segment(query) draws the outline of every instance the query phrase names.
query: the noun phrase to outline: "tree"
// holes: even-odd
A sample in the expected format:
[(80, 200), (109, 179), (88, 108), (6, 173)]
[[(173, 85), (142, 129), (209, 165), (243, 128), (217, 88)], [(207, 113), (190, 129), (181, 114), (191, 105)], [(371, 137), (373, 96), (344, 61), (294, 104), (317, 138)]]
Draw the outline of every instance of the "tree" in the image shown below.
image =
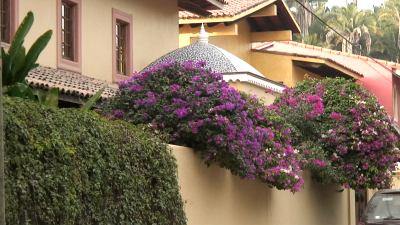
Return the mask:
[(360, 11), (355, 4), (350, 4), (346, 7), (333, 7), (328, 16), (327, 17), (327, 23), (342, 35), (345, 39), (336, 34), (333, 30), (329, 30), (326, 34), (326, 40), (333, 49), (340, 50), (347, 52), (358, 54), (362, 54), (366, 55), (370, 52), (371, 44), (371, 36), (370, 32), (376, 33), (377, 28), (376, 21), (374, 15), (371, 11)]
[(372, 50), (370, 55), (373, 57), (399, 62), (400, 52), (400, 31), (399, 27), (400, 15), (399, 13), (400, 9), (400, 0), (387, 0), (383, 6), (375, 8), (375, 17), (378, 25), (376, 32), (372, 34), (373, 45)]
[[(289, 7), (296, 18), (297, 22), (298, 22), (302, 32), (302, 37), (308, 36), (309, 34), (309, 29), (312, 24), (314, 20), (313, 15), (307, 10), (307, 9), (311, 10), (314, 10), (319, 8), (324, 7), (327, 0), (297, 0), (300, 1), (294, 0), (290, 0), (292, 1), (287, 1)], [(303, 6), (307, 7), (306, 10)]]

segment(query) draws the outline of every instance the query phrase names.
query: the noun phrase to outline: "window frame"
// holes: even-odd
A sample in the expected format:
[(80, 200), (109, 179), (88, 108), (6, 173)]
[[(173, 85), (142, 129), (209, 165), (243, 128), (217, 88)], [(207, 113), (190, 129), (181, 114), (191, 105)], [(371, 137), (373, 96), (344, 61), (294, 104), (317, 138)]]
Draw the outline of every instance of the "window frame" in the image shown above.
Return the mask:
[[(133, 73), (132, 46), (132, 32), (133, 28), (132, 23), (132, 17), (131, 15), (114, 8), (112, 10), (112, 66), (113, 78), (113, 82), (118, 82), (126, 79), (129, 75)], [(126, 50), (126, 75), (118, 73), (117, 68), (117, 64), (116, 59), (117, 61), (116, 46), (116, 29), (117, 21), (120, 21), (126, 24), (125, 26), (126, 32), (125, 30)]]
[[(57, 67), (62, 69), (69, 70), (74, 72), (81, 73), (82, 68), (81, 45), (81, 15), (82, 7), (81, 0), (57, 0)], [(63, 1), (73, 5), (72, 10), (72, 18), (74, 18), (72, 26), (73, 26), (72, 30), (73, 34), (73, 41), (72, 39), (73, 45), (72, 50), (74, 59), (70, 60), (63, 57), (62, 54), (62, 25), (61, 27), (62, 19), (62, 7)]]
[(9, 0), (10, 4), (10, 31), (9, 36), (10, 34), (9, 41), (9, 42), (10, 43), (1, 41), (1, 46), (7, 49), (10, 47), (12, 41), (18, 26), (19, 20), (19, 0)]

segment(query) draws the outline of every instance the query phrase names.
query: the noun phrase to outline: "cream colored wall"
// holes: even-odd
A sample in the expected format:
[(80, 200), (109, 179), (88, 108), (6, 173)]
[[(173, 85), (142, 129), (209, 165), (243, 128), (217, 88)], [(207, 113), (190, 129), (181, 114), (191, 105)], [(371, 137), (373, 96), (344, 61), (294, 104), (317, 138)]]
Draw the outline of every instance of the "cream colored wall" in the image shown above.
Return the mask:
[[(140, 70), (159, 57), (177, 48), (179, 39), (177, 0), (168, 0), (168, 4), (163, 0), (153, 0), (149, 1), (137, 0), (82, 0), (82, 73), (99, 79), (110, 81), (112, 80), (112, 8), (118, 9), (133, 16), (133, 35), (132, 39), (133, 47), (133, 60), (134, 70)], [(32, 10), (35, 16), (35, 21), (34, 26), (28, 37), (26, 42), (28, 46), (42, 33), (47, 29), (51, 29), (56, 32), (56, 0), (20, 0), (20, 16), (21, 20), (25, 16), (27, 11)], [(56, 67), (56, 34), (54, 34), (53, 38), (39, 59), (39, 63), (47, 66)]]
[(229, 82), (230, 86), (231, 86), (238, 90), (246, 93), (251, 95), (255, 95), (259, 98), (262, 99), (265, 104), (269, 105), (273, 103), (276, 97), (272, 94), (268, 93), (265, 92), (265, 88), (262, 88), (258, 86), (252, 84), (240, 82)]
[(220, 36), (210, 37), (209, 39), (209, 43), (213, 44), (228, 51), (237, 56), (243, 60), (249, 63), (250, 63), (250, 54), (249, 54), (251, 50), (251, 33), (249, 24), (245, 19), (238, 21), (238, 35), (232, 36)]
[(293, 64), (293, 57), (289, 55), (273, 54), (270, 53), (253, 51), (251, 54), (251, 65), (261, 72), (267, 78), (277, 82), (283, 82), (286, 86), (292, 87), (296, 85), (296, 83), (300, 82), (307, 78), (320, 78), (322, 77), (304, 69)]
[(251, 65), (255, 67), (259, 71), (267, 78), (277, 82), (282, 82), (288, 86), (293, 86), (293, 67), (292, 58), (289, 56), (279, 55), (262, 52), (253, 51), (251, 54)]
[[(251, 34), (250, 27), (247, 20), (243, 19), (236, 23), (237, 27), (236, 33), (231, 31), (235, 29), (232, 27), (236, 25), (231, 25), (232, 29), (228, 28), (224, 29), (227, 30), (225, 35), (223, 29), (215, 36), (209, 36), (209, 43), (213, 44), (228, 51), (237, 56), (246, 62), (250, 63), (251, 39)], [(181, 32), (180, 37), (179, 36), (180, 47), (183, 47), (189, 44), (197, 41), (198, 37), (198, 32), (200, 31), (200, 27), (198, 27), (197, 30), (193, 30), (197, 28), (189, 28), (187, 26), (180, 28)], [(205, 27), (206, 30), (212, 28)]]
[(393, 177), (392, 186), (392, 188), (396, 189), (400, 189), (400, 171), (398, 171), (398, 173), (397, 171)]
[(350, 199), (354, 199), (354, 191), (336, 192), (340, 187), (322, 185), (312, 182), (309, 174), (305, 174), (305, 187), (301, 192), (294, 194), (287, 191), (280, 191), (272, 189), (257, 181), (244, 180), (232, 175), (229, 171), (214, 165), (207, 167), (197, 154), (191, 149), (178, 146), (171, 146), (173, 155), (177, 158), (179, 183), (183, 199), (185, 203), (185, 210), (189, 225), (354, 225), (354, 211), (354, 200), (351, 204)]
[(56, 10), (56, 0), (19, 0), (19, 19), (18, 23), (22, 22), (28, 11), (33, 11), (35, 20), (32, 27), (25, 40), (25, 47), (28, 49), (39, 36), (49, 29), (53, 30), (53, 36), (50, 41), (46, 48), (39, 57), (38, 61), (40, 64), (52, 67), (56, 67), (57, 63), (56, 46)]
[(314, 78), (317, 79), (321, 79), (321, 76), (313, 73), (295, 65), (293, 65), (293, 79), (292, 84), (294, 85), (299, 82), (303, 81), (306, 79)]

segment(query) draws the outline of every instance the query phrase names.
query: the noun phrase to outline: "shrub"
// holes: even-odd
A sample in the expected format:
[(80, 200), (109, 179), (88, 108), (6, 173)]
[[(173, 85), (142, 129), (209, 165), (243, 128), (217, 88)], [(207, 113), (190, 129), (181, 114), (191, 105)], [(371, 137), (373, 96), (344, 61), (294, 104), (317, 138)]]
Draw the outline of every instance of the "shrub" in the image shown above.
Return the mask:
[(257, 178), (279, 189), (290, 189), (298, 192), (303, 182), (299, 174), (300, 170), (297, 159), (297, 154), (290, 144), (290, 128), (278, 115), (269, 111), (253, 97), (246, 96), (233, 89), (222, 79), (222, 75), (204, 69), (204, 63), (188, 61), (182, 64), (170, 62), (157, 65), (148, 70), (133, 76), (120, 84), (120, 93), (105, 106), (105, 111), (110, 117), (124, 119), (134, 124), (149, 124), (154, 130), (167, 133), (172, 143), (189, 146), (201, 152), (202, 156), (208, 164), (214, 162), (218, 163), (223, 167), (230, 169), (233, 174), (252, 179)]
[(305, 157), (306, 161), (305, 165), (313, 171), (314, 178), (321, 182), (328, 183), (335, 183), (356, 189), (371, 188), (382, 188), (389, 187), (391, 179), (391, 173), (398, 159), (397, 154), (398, 134), (394, 129), (384, 109), (371, 94), (352, 81), (336, 78), (337, 79), (311, 80), (304, 81), (292, 89), (287, 89), (283, 95), (279, 98), (275, 102), (270, 108), (282, 115), (285, 119), (296, 127), (298, 135), (295, 139), (295, 145)]
[(53, 109), (20, 99), (5, 98), (6, 179), (7, 207), (7, 224), (33, 224), (40, 225), (61, 224), (65, 225), (110, 224), (186, 224), (182, 203), (177, 182), (175, 161), (167, 147), (158, 139), (141, 128), (135, 127), (122, 121), (109, 121), (92, 112), (67, 109)]

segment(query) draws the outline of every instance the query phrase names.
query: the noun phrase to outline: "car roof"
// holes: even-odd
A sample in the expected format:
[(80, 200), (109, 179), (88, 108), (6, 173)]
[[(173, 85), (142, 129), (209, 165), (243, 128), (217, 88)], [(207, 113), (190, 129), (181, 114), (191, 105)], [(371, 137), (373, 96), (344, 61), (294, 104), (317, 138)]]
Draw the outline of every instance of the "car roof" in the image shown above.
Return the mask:
[(377, 194), (389, 194), (394, 193), (392, 194), (399, 193), (400, 195), (400, 189), (384, 189), (383, 190), (379, 190), (379, 191), (375, 193)]

